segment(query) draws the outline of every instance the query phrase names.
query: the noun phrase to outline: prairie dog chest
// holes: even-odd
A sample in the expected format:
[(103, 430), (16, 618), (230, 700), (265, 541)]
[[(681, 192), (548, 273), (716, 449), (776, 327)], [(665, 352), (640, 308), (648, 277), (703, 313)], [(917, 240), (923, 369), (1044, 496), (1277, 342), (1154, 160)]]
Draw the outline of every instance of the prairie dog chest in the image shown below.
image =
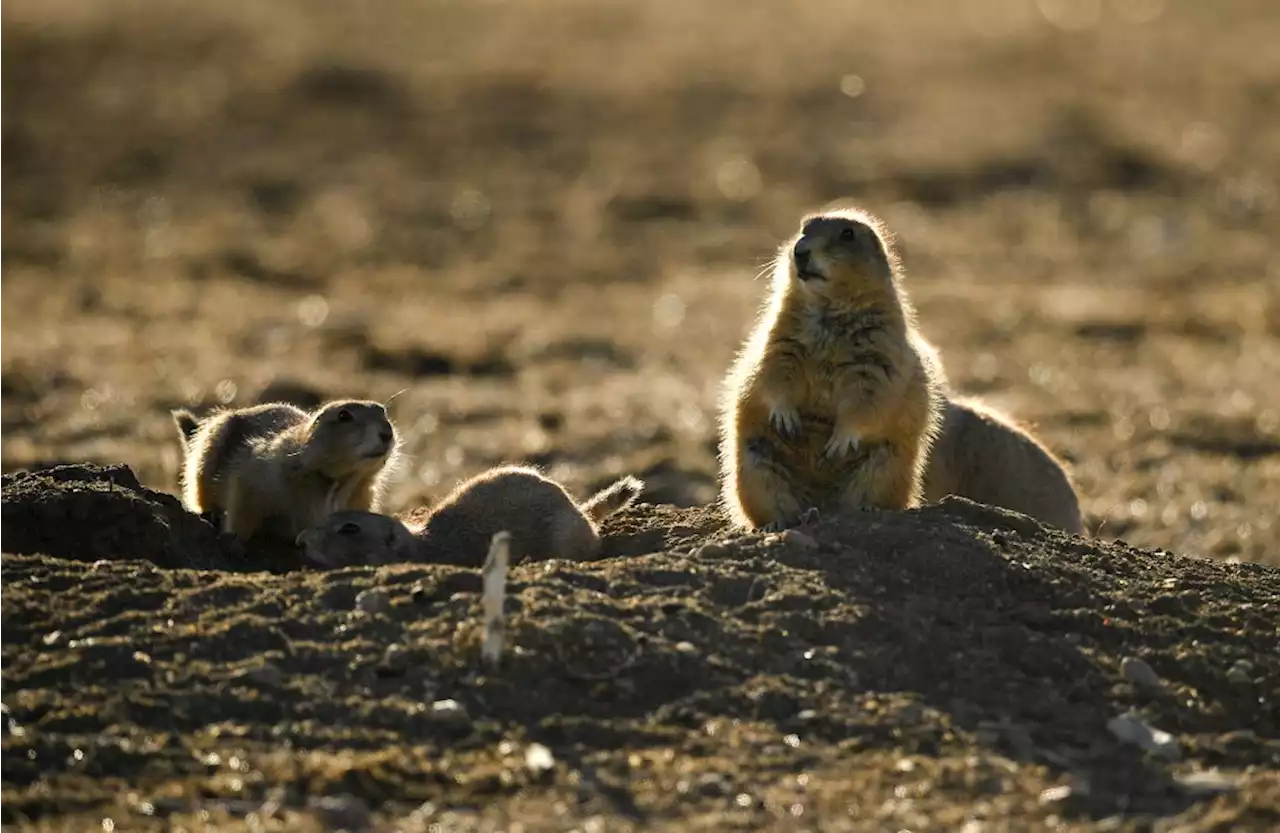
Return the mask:
[(804, 376), (805, 398), (804, 410), (823, 415), (835, 408), (838, 377), (866, 357), (872, 345), (868, 343), (860, 345), (847, 329), (840, 326), (842, 322), (831, 320), (827, 317), (815, 314), (801, 319), (795, 339)]

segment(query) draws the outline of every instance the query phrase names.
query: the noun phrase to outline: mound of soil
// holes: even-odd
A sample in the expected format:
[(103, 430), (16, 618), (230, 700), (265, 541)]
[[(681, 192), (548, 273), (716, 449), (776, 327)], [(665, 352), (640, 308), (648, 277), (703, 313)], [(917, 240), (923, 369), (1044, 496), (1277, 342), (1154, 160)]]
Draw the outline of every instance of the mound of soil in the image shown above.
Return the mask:
[(715, 510), (642, 505), (619, 514), (606, 526), (607, 558), (591, 563), (552, 561), (516, 566), (509, 577), (507, 648), (498, 669), (480, 662), (481, 582), (477, 571), (421, 564), (330, 571), (234, 572), (213, 531), (162, 496), (138, 487), (126, 468), (41, 471), (5, 480), (5, 544), (3, 567), (3, 819), (124, 829), (517, 829), (1148, 829), (1158, 817), (1167, 830), (1269, 829), (1280, 823), (1280, 654), (1276, 650), (1280, 571), (1263, 565), (1218, 563), (1070, 537), (1020, 516), (955, 499), (910, 512), (833, 515), (782, 534), (736, 535)]
[(58, 465), (48, 469), (4, 474), (2, 508), (5, 552), (20, 554), (41, 553), (71, 560), (134, 559), (147, 561), (162, 567), (237, 568), (236, 545), (203, 519), (186, 511), (175, 497), (144, 488), (128, 466)]

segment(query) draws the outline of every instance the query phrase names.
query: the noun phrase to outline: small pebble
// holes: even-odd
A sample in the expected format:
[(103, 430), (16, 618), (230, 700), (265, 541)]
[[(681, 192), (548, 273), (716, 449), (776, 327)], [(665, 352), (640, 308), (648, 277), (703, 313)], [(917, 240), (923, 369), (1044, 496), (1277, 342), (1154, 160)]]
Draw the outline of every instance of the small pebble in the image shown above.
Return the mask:
[(319, 818), (326, 828), (331, 830), (362, 831), (369, 829), (371, 820), (369, 807), (363, 800), (348, 793), (335, 796), (313, 796), (308, 799), (307, 807)]
[(458, 723), (470, 722), (470, 717), (463, 705), (452, 699), (443, 699), (433, 702), (431, 708), (433, 715), (448, 721)]
[(525, 765), (532, 773), (539, 774), (555, 768), (555, 758), (547, 747), (539, 743), (532, 743), (525, 749)]
[(377, 670), (381, 675), (401, 675), (407, 670), (407, 649), (399, 643), (392, 643), (386, 648), (381, 662)]
[(1169, 733), (1158, 729), (1148, 724), (1139, 716), (1132, 712), (1127, 712), (1108, 721), (1107, 728), (1120, 741), (1138, 746), (1147, 751), (1169, 760), (1177, 760), (1182, 756), (1179, 742)]
[(390, 607), (390, 598), (384, 590), (370, 588), (361, 592), (356, 596), (355, 605), (358, 610), (371, 614), (385, 613)]
[(781, 540), (785, 545), (794, 546), (803, 549), (810, 550), (818, 548), (818, 542), (811, 536), (805, 533), (795, 529), (788, 529), (782, 533)]
[(696, 777), (695, 783), (697, 791), (704, 796), (724, 796), (729, 794), (731, 790), (731, 784), (727, 776), (720, 773), (703, 773)]
[(697, 549), (696, 555), (700, 557), (707, 557), (718, 558), (727, 556), (729, 553), (729, 549), (725, 544), (718, 542), (708, 542)]
[(1205, 796), (1229, 793), (1234, 791), (1237, 787), (1237, 780), (1214, 769), (1174, 776), (1175, 779), (1184, 790), (1190, 794), (1198, 796)]
[(675, 644), (674, 649), (678, 652), (688, 654), (697, 653), (697, 648), (693, 643), (686, 641), (680, 641)]
[(1150, 665), (1143, 660), (1133, 657), (1126, 657), (1122, 660), (1120, 668), (1123, 678), (1137, 687), (1150, 692), (1160, 692), (1164, 690), (1163, 682)]
[(1063, 801), (1070, 797), (1073, 791), (1072, 787), (1068, 785), (1062, 785), (1042, 790), (1039, 796), (1040, 803), (1045, 804)]
[(1252, 674), (1253, 668), (1252, 664), (1245, 660), (1237, 660), (1230, 668), (1227, 672), (1226, 677), (1229, 682), (1239, 685), (1244, 684), (1249, 684), (1252, 680)]
[(261, 665), (242, 669), (234, 676), (259, 684), (269, 686), (279, 686), (283, 681), (283, 673), (275, 664), (265, 663)]

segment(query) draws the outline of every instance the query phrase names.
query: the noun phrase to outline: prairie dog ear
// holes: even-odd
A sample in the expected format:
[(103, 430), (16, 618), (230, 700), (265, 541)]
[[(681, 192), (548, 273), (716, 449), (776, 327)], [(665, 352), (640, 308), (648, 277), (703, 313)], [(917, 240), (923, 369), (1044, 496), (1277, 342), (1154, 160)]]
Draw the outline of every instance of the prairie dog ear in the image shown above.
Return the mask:
[(170, 412), (177, 428), (180, 434), (180, 440), (184, 446), (188, 444), (199, 427), (199, 420), (190, 411), (183, 409), (177, 409)]

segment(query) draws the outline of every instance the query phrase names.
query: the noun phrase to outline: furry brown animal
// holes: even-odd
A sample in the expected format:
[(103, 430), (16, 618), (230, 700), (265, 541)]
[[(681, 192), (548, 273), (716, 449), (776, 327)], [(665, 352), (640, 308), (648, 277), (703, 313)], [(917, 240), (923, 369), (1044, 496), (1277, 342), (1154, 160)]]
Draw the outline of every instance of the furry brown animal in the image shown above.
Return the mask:
[(645, 485), (635, 477), (624, 477), (578, 504), (561, 485), (530, 466), (503, 466), (485, 472), (459, 485), (421, 520), (406, 522), (394, 517), (363, 512), (338, 512), (297, 537), (312, 564), (329, 567), (413, 561), (481, 566), (494, 534), (504, 530), (511, 532), (512, 563), (525, 559), (589, 560), (597, 556), (601, 545), (597, 523), (633, 502)]
[(331, 402), (309, 413), (286, 403), (272, 403), (237, 409), (216, 411), (200, 420), (185, 409), (172, 412), (184, 449), (182, 487), (184, 504), (191, 512), (219, 514), (224, 530), (247, 540), (258, 533), (292, 541), (299, 532), (339, 509), (378, 510), (387, 478), (397, 455), (396, 433), (383, 405), (376, 402), (350, 400)]
[(950, 494), (1019, 512), (1078, 535), (1084, 532), (1078, 497), (1063, 464), (1027, 431), (1019, 427), (1006, 415), (975, 400), (954, 398), (945, 403), (942, 429), (932, 448), (924, 478), (924, 500), (935, 503)]
[(864, 210), (842, 210), (805, 217), (800, 232), (782, 247), (774, 264), (772, 292), (727, 378), (721, 420), (722, 499), (733, 521), (740, 527), (778, 529), (795, 524), (808, 509), (831, 505), (903, 509), (919, 502), (924, 463), (937, 428), (942, 390), (919, 346), (913, 309), (903, 289), (900, 266), (883, 225)]

